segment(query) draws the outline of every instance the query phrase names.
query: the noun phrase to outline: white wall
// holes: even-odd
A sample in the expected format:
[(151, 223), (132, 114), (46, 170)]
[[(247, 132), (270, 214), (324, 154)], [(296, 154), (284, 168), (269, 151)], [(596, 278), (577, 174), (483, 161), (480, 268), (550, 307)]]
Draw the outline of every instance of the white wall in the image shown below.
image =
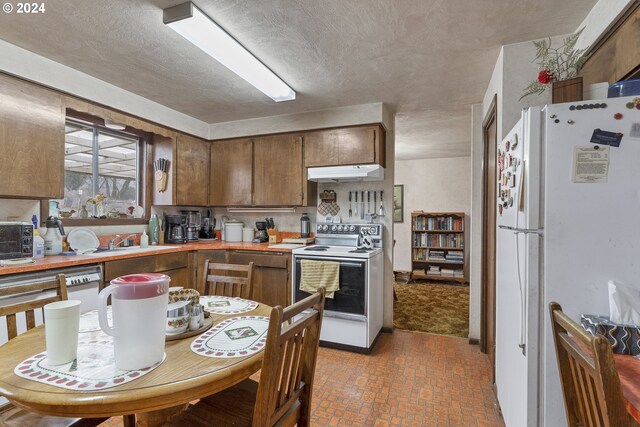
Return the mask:
[[(395, 178), (395, 185), (404, 185), (404, 223), (394, 223), (394, 234), (396, 242), (394, 250), (394, 270), (411, 271), (411, 212), (421, 210), (429, 212), (464, 212), (467, 216), (467, 230), (471, 204), (471, 157), (457, 157), (455, 158), (423, 159), (396, 161)], [(468, 229), (464, 236), (468, 243)], [(468, 245), (464, 255), (468, 256), (469, 252)]]
[[(473, 193), (471, 209), (472, 214), (470, 240), (471, 253), (469, 278), (470, 282), (470, 338), (479, 339), (480, 335), (482, 250), (482, 211), (483, 149), (482, 125), (493, 99), (497, 95), (497, 138), (500, 142), (520, 118), (522, 109), (534, 105), (543, 105), (551, 101), (550, 90), (541, 95), (535, 95), (519, 100), (524, 88), (529, 82), (537, 77), (538, 69), (537, 64), (531, 61), (535, 58), (535, 50), (531, 41), (503, 46), (498, 57), (482, 103), (473, 106), (472, 124), (472, 163)], [(551, 43), (557, 43), (563, 37), (553, 37)]]
[(482, 206), (483, 176), (482, 165), (484, 152), (482, 139), (483, 105), (479, 103), (472, 106), (472, 122), (471, 137), (472, 152), (471, 161), (472, 165), (471, 178), (471, 207), (470, 228), (468, 233), (469, 239), (469, 274), (470, 292), (469, 335), (470, 339), (480, 339), (481, 282), (481, 271), (480, 267), (482, 250), (482, 233), (483, 217)]

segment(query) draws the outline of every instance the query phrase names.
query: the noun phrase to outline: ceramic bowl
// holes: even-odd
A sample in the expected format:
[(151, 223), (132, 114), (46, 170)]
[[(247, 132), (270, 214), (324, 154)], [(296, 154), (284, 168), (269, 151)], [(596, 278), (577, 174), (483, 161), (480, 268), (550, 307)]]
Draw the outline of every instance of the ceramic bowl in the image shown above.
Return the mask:
[(189, 326), (189, 321), (190, 317), (188, 314), (185, 316), (171, 317), (167, 317), (166, 329), (166, 333), (173, 335), (182, 333), (186, 331)]
[(170, 304), (181, 301), (189, 301), (189, 305), (193, 306), (199, 304), (199, 293), (194, 289), (186, 289), (175, 287), (180, 289), (173, 290), (173, 288), (170, 288), (168, 296), (168, 303)]
[(190, 316), (189, 311), (189, 306), (190, 302), (187, 300), (179, 301), (168, 304), (167, 311), (166, 334), (178, 334), (186, 331), (189, 326), (189, 320)]

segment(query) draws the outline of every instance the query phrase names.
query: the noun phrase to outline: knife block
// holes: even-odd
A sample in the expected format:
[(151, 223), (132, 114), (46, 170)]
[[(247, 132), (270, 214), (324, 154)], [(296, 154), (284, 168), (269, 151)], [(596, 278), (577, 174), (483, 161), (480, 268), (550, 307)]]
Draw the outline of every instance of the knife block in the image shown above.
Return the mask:
[(282, 240), (280, 234), (280, 232), (276, 229), (269, 229), (268, 228), (267, 233), (269, 237), (269, 241), (268, 239), (269, 244), (273, 244), (280, 243)]

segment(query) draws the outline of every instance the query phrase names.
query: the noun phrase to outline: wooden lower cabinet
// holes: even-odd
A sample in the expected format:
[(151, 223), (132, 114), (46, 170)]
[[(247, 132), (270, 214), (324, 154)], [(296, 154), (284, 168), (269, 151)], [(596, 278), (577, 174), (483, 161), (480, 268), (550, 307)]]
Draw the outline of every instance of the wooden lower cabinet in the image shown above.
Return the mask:
[(188, 263), (188, 252), (179, 252), (181, 253), (161, 254), (120, 260), (108, 261), (104, 263), (104, 281), (106, 286), (112, 280), (117, 277), (130, 274), (143, 273), (161, 273), (166, 274), (171, 277), (171, 286), (178, 286), (191, 287), (190, 275), (190, 271)]
[(228, 262), (235, 264), (247, 264), (254, 261), (254, 273), (252, 299), (259, 302), (272, 306), (278, 305), (285, 307), (291, 304), (291, 254), (276, 252), (246, 251), (236, 250), (230, 250), (228, 256)]
[(120, 260), (108, 261), (104, 263), (104, 282), (106, 286), (114, 278), (128, 274), (143, 273), (163, 273), (171, 277), (171, 286), (182, 286), (195, 289), (202, 294), (204, 290), (203, 286), (204, 274), (204, 263), (207, 258), (212, 262), (239, 264), (247, 264), (254, 261), (254, 273), (252, 299), (271, 306), (279, 305), (285, 307), (291, 304), (291, 254), (279, 252), (251, 251), (218, 249), (145, 256)]

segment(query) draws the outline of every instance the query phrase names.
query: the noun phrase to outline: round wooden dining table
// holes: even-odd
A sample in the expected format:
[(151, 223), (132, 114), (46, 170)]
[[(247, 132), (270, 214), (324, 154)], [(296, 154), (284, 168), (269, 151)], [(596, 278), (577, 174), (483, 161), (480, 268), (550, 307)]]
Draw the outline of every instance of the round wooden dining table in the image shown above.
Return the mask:
[[(249, 377), (260, 369), (264, 351), (260, 351), (252, 355), (230, 358), (214, 358), (201, 356), (193, 352), (190, 346), (196, 337), (167, 341), (165, 346), (166, 358), (157, 368), (142, 377), (127, 383), (98, 391), (78, 391), (65, 389), (19, 377), (14, 372), (14, 368), (24, 360), (45, 350), (45, 333), (42, 325), (18, 336), (0, 347), (0, 394), (16, 405), (29, 411), (52, 416), (91, 418), (119, 416), (155, 411), (178, 406), (218, 392), (234, 385)], [(220, 315), (211, 314), (213, 326), (229, 318), (240, 316), (269, 316), (271, 307), (260, 303), (256, 309), (242, 314)], [(102, 332), (88, 332), (93, 335)]]

